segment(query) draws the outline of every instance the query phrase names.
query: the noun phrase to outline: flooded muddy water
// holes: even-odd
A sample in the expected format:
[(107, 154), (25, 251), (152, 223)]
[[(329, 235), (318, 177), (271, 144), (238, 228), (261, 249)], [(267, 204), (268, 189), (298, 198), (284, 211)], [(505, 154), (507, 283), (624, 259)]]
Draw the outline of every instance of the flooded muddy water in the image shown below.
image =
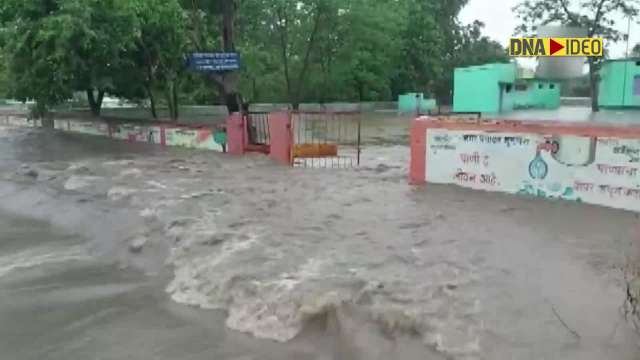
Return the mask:
[(105, 139), (0, 127), (0, 347), (13, 359), (128, 359), (132, 358), (179, 359), (631, 359), (640, 359), (638, 336), (620, 315), (624, 296), (622, 271), (638, 222), (636, 214), (598, 207), (478, 192), (447, 186), (412, 187), (407, 184), (407, 119), (381, 117), (363, 120), (365, 144), (361, 169), (307, 169), (282, 167), (257, 154), (238, 158), (215, 153), (187, 151), (116, 142)]

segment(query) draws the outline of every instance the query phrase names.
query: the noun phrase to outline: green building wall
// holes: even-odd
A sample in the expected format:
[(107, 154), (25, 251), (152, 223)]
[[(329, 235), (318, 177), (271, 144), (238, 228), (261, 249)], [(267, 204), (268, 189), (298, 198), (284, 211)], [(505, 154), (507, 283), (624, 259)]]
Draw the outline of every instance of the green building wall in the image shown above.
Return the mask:
[(604, 63), (600, 72), (599, 97), (599, 105), (602, 107), (619, 108), (624, 107), (640, 107), (640, 59), (631, 59), (627, 60), (616, 60), (608, 61)]
[(425, 99), (423, 93), (408, 93), (399, 96), (398, 101), (398, 111), (401, 113), (415, 113), (419, 108), (419, 112), (425, 114), (432, 110), (436, 108), (436, 101), (432, 99)]
[(530, 108), (537, 109), (556, 109), (560, 107), (561, 102), (560, 98), (561, 92), (561, 85), (559, 82), (537, 79), (527, 79), (518, 81), (518, 86), (516, 86), (516, 103), (514, 108), (519, 109), (526, 109)]
[(516, 66), (513, 62), (506, 64), (490, 64), (461, 68), (456, 68), (454, 74), (454, 97), (453, 112), (468, 112), (497, 113), (512, 110), (515, 103), (515, 97), (514, 84), (516, 77)]
[(491, 64), (455, 69), (454, 78), (454, 112), (477, 112), (491, 114), (503, 113), (515, 110), (532, 108), (539, 109), (556, 109), (560, 107), (560, 101), (561, 83), (553, 81), (538, 79), (516, 79), (517, 68), (515, 63), (507, 64)]

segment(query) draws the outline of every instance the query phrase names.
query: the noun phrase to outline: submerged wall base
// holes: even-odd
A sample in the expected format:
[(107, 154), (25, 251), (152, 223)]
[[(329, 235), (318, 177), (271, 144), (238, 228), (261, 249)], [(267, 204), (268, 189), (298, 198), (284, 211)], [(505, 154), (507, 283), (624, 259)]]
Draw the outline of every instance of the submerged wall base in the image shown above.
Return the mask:
[[(54, 119), (54, 129), (68, 132), (105, 137), (136, 143), (145, 143), (208, 150), (222, 152), (227, 152), (227, 138), (225, 130), (220, 128), (185, 126), (173, 124), (152, 123), (148, 124), (130, 123), (109, 123), (97, 120), (90, 121), (73, 119)], [(24, 115), (0, 115), (0, 124), (23, 127), (42, 127), (42, 121), (29, 119)]]
[[(242, 155), (248, 152), (252, 151), (247, 134), (247, 117), (236, 113), (227, 117), (223, 126), (213, 127), (199, 126), (187, 126), (165, 123), (108, 123), (100, 120), (54, 119), (53, 126), (55, 130), (97, 136), (101, 136), (133, 143), (144, 143), (215, 151), (228, 153), (234, 155)], [(291, 132), (291, 114), (287, 112), (276, 112), (268, 115), (268, 120), (270, 143), (262, 146), (268, 155), (277, 162), (288, 165), (292, 165), (291, 151), (293, 140), (293, 136)], [(25, 114), (0, 114), (0, 125), (23, 127), (43, 127), (43, 121), (29, 119)]]

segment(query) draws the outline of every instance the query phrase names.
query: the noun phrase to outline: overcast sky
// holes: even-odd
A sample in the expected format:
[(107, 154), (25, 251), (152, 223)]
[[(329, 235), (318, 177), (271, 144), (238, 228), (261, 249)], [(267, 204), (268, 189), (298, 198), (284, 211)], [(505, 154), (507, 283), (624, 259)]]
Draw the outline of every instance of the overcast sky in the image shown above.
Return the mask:
[[(521, 1), (519, 0), (469, 0), (469, 4), (462, 12), (460, 16), (462, 22), (467, 24), (477, 19), (485, 23), (485, 27), (484, 31), (486, 35), (506, 46), (510, 37), (513, 33), (514, 28), (518, 25), (517, 21), (512, 13), (511, 9)], [(621, 42), (616, 44), (609, 44), (611, 58), (617, 58), (624, 57), (626, 48), (626, 42)], [(630, 44), (632, 49), (635, 44), (640, 43), (640, 26), (632, 21)], [(626, 32), (628, 21), (621, 16), (617, 23), (621, 31)]]

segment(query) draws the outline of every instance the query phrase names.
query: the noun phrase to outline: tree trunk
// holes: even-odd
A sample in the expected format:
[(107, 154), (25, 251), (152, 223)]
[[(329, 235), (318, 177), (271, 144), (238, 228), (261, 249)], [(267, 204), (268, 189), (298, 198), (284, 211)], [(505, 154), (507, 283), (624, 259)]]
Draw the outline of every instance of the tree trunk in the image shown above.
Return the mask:
[(177, 85), (174, 85), (173, 88), (173, 106), (175, 106), (175, 110), (176, 120), (180, 117), (180, 104), (178, 101), (178, 92)]
[(97, 99), (94, 95), (94, 93), (93, 89), (87, 89), (86, 92), (88, 101), (92, 115), (97, 116), (99, 116), (101, 112), (101, 109), (104, 96), (104, 90), (99, 90), (98, 92)]
[(173, 105), (173, 112), (172, 116), (173, 120), (177, 120), (179, 117), (179, 105), (177, 91), (177, 86), (176, 81), (172, 81), (171, 93)]
[(254, 102), (256, 102), (258, 98), (257, 81), (255, 77), (253, 78), (252, 79), (252, 97), (251, 101)]
[(241, 94), (240, 94), (236, 92), (231, 92), (225, 91), (225, 101), (229, 114), (243, 111), (242, 110), (242, 99)]
[(150, 111), (153, 118), (153, 119), (158, 119), (156, 107), (155, 98), (152, 90), (150, 85), (146, 84), (145, 86), (150, 103)]
[(99, 90), (98, 95), (97, 104), (97, 108), (98, 114), (100, 114), (103, 103), (105, 92), (104, 90)]
[(176, 121), (178, 117), (178, 111), (176, 86), (174, 81), (169, 81), (168, 87), (166, 89), (165, 94), (170, 118), (172, 121)]
[(165, 89), (164, 96), (165, 94), (165, 99), (167, 103), (168, 113), (169, 111), (169, 117), (171, 120), (175, 120), (173, 117), (173, 105), (171, 100), (170, 89)]
[(40, 110), (40, 117), (43, 129), (51, 130), (55, 128), (55, 125), (53, 113), (49, 111), (47, 107), (39, 107), (43, 110)]
[(279, 7), (276, 12), (277, 16), (277, 21), (280, 25), (277, 27), (279, 28), (280, 52), (283, 64), (283, 69), (285, 80), (287, 94), (287, 98), (291, 101), (293, 92), (289, 70), (288, 55), (288, 26), (289, 22), (286, 10), (284, 7)]
[[(238, 89), (239, 75), (234, 72), (222, 74), (221, 76), (214, 76), (214, 79), (220, 84), (229, 114), (241, 111), (242, 99)], [(234, 25), (235, 21), (236, 5), (234, 0), (223, 0), (222, 3), (223, 16), (222, 21), (222, 36), (223, 48), (225, 52), (231, 52), (235, 51), (234, 37)]]
[(313, 48), (316, 42), (316, 36), (319, 30), (322, 12), (322, 9), (318, 6), (316, 9), (316, 15), (315, 15), (313, 28), (308, 41), (306, 50), (305, 55), (303, 61), (302, 67), (298, 76), (297, 82), (295, 85), (295, 90), (293, 95), (292, 104), (294, 106), (294, 110), (298, 108), (300, 101), (300, 96), (304, 88), (304, 80), (305, 82), (310, 60), (310, 56), (313, 50)]
[(598, 98), (599, 94), (598, 83), (598, 76), (595, 61), (590, 56), (589, 61), (589, 76), (590, 86), (591, 104), (592, 112), (599, 112), (600, 108), (599, 107), (599, 103)]
[(362, 82), (358, 81), (357, 82), (357, 89), (360, 103), (361, 102), (362, 102), (364, 98), (364, 86)]
[(153, 92), (154, 73), (152, 67), (148, 61), (146, 62), (147, 80), (144, 84), (145, 89), (147, 93), (148, 98), (150, 102), (150, 111), (153, 118), (157, 120), (158, 118), (155, 99)]
[(49, 113), (44, 116), (43, 116), (41, 120), (42, 126), (45, 129), (51, 130), (55, 128), (55, 124), (54, 120), (53, 115), (52, 113)]

